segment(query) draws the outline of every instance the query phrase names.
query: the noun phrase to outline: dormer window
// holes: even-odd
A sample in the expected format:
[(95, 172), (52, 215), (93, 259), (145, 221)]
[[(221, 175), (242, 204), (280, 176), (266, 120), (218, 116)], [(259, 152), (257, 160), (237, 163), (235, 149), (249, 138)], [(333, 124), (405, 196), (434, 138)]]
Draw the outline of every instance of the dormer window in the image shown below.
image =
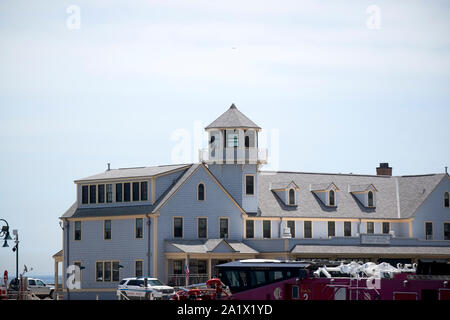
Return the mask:
[(367, 195), (368, 199), (368, 207), (374, 207), (374, 195), (372, 191), (369, 191)]
[(204, 201), (205, 199), (205, 187), (203, 183), (200, 183), (197, 188), (197, 200), (200, 201)]
[(339, 191), (339, 188), (332, 182), (329, 183), (319, 184), (310, 185), (310, 191), (314, 193), (317, 198), (321, 201), (323, 205), (329, 207), (333, 207), (333, 208), (337, 207), (338, 200), (337, 196), (337, 191)]
[(329, 206), (336, 206), (335, 192), (334, 190), (330, 190), (329, 193)]
[(378, 191), (373, 184), (369, 184), (367, 185), (349, 185), (349, 191), (360, 203), (360, 204), (366, 208), (373, 209), (376, 207), (376, 192)]
[(292, 187), (289, 191), (289, 205), (296, 205), (296, 202), (295, 191)]
[(279, 199), (284, 204), (288, 206), (297, 206), (298, 204), (297, 202), (298, 192), (300, 189), (297, 184), (293, 181), (289, 181), (291, 182), (279, 182), (271, 184), (271, 190), (274, 194), (275, 197), (276, 195)]
[(449, 192), (445, 192), (444, 195), (444, 208), (449, 208), (450, 206), (450, 197)]

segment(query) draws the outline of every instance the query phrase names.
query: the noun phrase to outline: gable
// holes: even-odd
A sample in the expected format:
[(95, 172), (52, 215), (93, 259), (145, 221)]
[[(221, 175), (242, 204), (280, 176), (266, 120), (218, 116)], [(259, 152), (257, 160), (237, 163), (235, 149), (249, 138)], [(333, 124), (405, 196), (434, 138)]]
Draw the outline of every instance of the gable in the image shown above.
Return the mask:
[(216, 253), (232, 253), (236, 251), (231, 247), (231, 246), (226, 243), (226, 241), (222, 241), (211, 251), (209, 252)]
[[(198, 216), (203, 215), (208, 216), (209, 213), (214, 210), (225, 216), (239, 212), (245, 215), (245, 212), (226, 190), (203, 164), (197, 164), (187, 171), (183, 177), (175, 184), (166, 197), (157, 207), (154, 212), (160, 211), (165, 207), (169, 207), (168, 209), (173, 212), (182, 209), (183, 215), (189, 212)], [(197, 187), (199, 183), (203, 183), (205, 187), (205, 201), (197, 201)]]

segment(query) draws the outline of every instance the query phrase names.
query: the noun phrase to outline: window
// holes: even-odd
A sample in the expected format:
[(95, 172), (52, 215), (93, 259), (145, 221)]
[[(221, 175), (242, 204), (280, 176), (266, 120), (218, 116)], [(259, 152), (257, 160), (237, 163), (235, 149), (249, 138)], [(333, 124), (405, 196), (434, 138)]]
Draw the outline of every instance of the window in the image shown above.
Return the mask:
[(347, 237), (351, 237), (352, 233), (351, 221), (345, 221), (344, 224), (344, 236)]
[(205, 199), (205, 187), (203, 183), (201, 183), (198, 185), (197, 196), (197, 200), (202, 201), (206, 200)]
[(139, 186), (139, 182), (133, 182), (132, 187), (132, 201), (139, 201), (140, 199)]
[(198, 238), (207, 238), (207, 218), (198, 218), (197, 222), (198, 230)]
[(290, 228), (291, 237), (294, 238), (295, 238), (295, 221), (287, 221), (287, 227)]
[(290, 189), (289, 192), (289, 205), (295, 205), (296, 203), (295, 191), (294, 189)]
[(450, 240), (450, 223), (444, 223), (444, 240)]
[(112, 281), (114, 282), (118, 282), (120, 279), (120, 266), (118, 261), (114, 261), (113, 263), (112, 261)]
[(104, 203), (105, 201), (105, 186), (104, 184), (100, 184), (99, 186), (98, 184), (98, 203)]
[(143, 181), (142, 183), (141, 181), (141, 201), (147, 201), (148, 199), (148, 185), (147, 181)]
[(335, 192), (334, 190), (330, 190), (329, 193), (329, 206), (336, 206), (335, 196)]
[(89, 195), (88, 192), (89, 194), (88, 186), (82, 186), (82, 204), (88, 204), (88, 199)]
[(432, 222), (425, 222), (425, 239), (428, 240), (432, 240), (433, 238), (433, 226)]
[(103, 281), (103, 262), (96, 262), (96, 281), (99, 282)]
[(263, 223), (263, 238), (271, 238), (271, 221), (269, 220), (264, 220)]
[[(207, 260), (197, 260), (196, 273), (199, 274), (207, 274)], [(191, 261), (193, 261), (192, 259)], [(195, 268), (194, 269), (195, 271)]]
[(450, 206), (450, 197), (449, 192), (445, 192), (444, 195), (444, 206), (445, 208), (449, 208)]
[(239, 143), (239, 137), (237, 133), (232, 133), (227, 135), (228, 139), (228, 147), (238, 147)]
[(372, 191), (369, 191), (368, 194), (368, 207), (374, 207), (374, 195)]
[(105, 220), (104, 223), (104, 239), (106, 240), (110, 240), (112, 235), (111, 232), (111, 220)]
[(174, 233), (174, 238), (182, 238), (183, 236), (183, 218), (181, 217), (175, 217), (173, 221)]
[(135, 277), (143, 277), (143, 261), (141, 260), (136, 260), (135, 263)]
[(183, 274), (183, 260), (174, 260), (173, 263), (173, 274), (180, 275), (178, 274)]
[(75, 221), (74, 226), (75, 224), (74, 229), (74, 240), (77, 241), (81, 240), (81, 221)]
[(367, 222), (367, 234), (374, 234), (374, 222)]
[(250, 137), (249, 136), (245, 136), (245, 148), (249, 148), (250, 146)]
[(246, 220), (246, 238), (254, 238), (254, 220)]
[(229, 227), (228, 218), (220, 218), (219, 222), (219, 226), (220, 232), (219, 238), (228, 238), (229, 236)]
[(312, 221), (304, 221), (304, 238), (312, 238)]
[(107, 184), (106, 187), (106, 202), (108, 203), (112, 203), (113, 199), (113, 197), (112, 184)]
[(246, 195), (254, 195), (254, 178), (256, 178), (252, 175), (246, 175), (245, 178), (245, 185)]
[(390, 223), (388, 222), (383, 222), (382, 225), (382, 233), (385, 234), (389, 234), (390, 230)]
[(335, 235), (335, 222), (333, 221), (328, 221), (328, 237), (334, 237)]
[(117, 184), (116, 185), (116, 202), (122, 202), (123, 193), (122, 190), (122, 186), (124, 186), (120, 183), (119, 183)]
[(89, 203), (94, 204), (96, 203), (96, 185), (90, 185), (89, 187), (90, 199)]
[(111, 261), (105, 261), (104, 264), (104, 281), (106, 282), (110, 282), (112, 277), (112, 266)]
[(135, 235), (136, 239), (142, 239), (143, 237), (143, 218), (136, 218), (135, 223)]
[(124, 202), (130, 202), (131, 198), (131, 184), (129, 183), (125, 183), (123, 184), (124, 186)]
[(95, 267), (96, 269), (95, 274), (96, 274), (95, 278), (97, 282), (118, 282), (120, 279), (119, 270), (120, 268), (119, 261), (97, 261)]

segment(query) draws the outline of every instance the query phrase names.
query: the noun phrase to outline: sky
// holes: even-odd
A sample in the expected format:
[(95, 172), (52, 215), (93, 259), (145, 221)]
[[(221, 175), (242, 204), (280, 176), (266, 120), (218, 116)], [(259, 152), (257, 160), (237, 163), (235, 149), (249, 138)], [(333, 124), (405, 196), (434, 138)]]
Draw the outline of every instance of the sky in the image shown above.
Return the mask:
[[(24, 264), (36, 274), (52, 274), (54, 265), (51, 256), (62, 248), (62, 235), (58, 219), (75, 201), (75, 180), (105, 171), (109, 162), (112, 168), (159, 165), (183, 162), (195, 162), (202, 129), (228, 109), (232, 103), (264, 130), (272, 161), (265, 169), (289, 171), (373, 174), (380, 162), (389, 162), (395, 175), (442, 173), (449, 164), (450, 70), (450, 1), (299, 1), (236, 1), (198, 0), (108, 1), (104, 0), (38, 1), (2, 0), (0, 7), (0, 218), (7, 220), (11, 229), (18, 229), (20, 241), (19, 273)], [(15, 255), (10, 248), (0, 248), (0, 272), (7, 269), (11, 275), (15, 274)], [(182, 157), (174, 157), (174, 149), (182, 144), (188, 152)]]

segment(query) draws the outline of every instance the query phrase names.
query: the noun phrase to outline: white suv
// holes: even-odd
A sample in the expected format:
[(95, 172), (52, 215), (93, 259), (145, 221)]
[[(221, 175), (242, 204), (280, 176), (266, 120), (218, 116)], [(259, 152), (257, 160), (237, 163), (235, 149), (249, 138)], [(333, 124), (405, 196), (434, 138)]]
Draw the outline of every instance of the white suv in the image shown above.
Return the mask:
[(133, 299), (158, 300), (166, 300), (170, 299), (175, 292), (174, 288), (165, 285), (155, 278), (150, 278), (141, 277), (137, 278), (126, 278), (121, 281), (118, 286), (117, 295), (120, 300), (127, 299)]

